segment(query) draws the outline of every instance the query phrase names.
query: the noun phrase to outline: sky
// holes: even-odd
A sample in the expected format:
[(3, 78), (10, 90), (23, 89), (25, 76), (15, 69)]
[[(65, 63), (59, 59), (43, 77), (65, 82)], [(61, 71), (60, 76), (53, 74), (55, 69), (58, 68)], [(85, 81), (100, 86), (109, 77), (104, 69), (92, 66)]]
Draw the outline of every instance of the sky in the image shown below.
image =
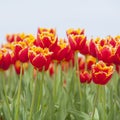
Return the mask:
[(86, 34), (88, 38), (101, 36), (99, 37), (104, 37), (108, 35), (114, 36), (120, 34), (120, 9), (119, 4), (120, 6), (120, 0), (0, 0), (0, 43), (4, 43), (6, 42), (5, 37), (6, 34), (19, 33), (25, 32), (26, 33), (31, 33), (35, 35), (36, 35), (38, 27), (53, 28), (57, 30), (58, 37), (66, 38), (66, 30), (70, 28), (75, 28), (73, 29), (81, 28), (85, 29), (85, 34)]

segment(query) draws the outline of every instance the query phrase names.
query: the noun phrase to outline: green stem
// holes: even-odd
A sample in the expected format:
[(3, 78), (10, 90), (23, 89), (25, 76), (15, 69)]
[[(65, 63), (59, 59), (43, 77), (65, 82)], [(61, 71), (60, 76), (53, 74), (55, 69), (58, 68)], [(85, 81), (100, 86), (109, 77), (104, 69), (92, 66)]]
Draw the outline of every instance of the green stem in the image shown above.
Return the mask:
[(99, 91), (99, 85), (97, 85), (97, 89), (94, 102), (94, 106), (92, 116), (91, 120), (94, 120), (95, 109), (97, 104)]
[(21, 91), (22, 83), (22, 67), (24, 66), (21, 66), (20, 74), (20, 78), (19, 82), (18, 91), (16, 105), (15, 116), (14, 120), (18, 120), (19, 118), (19, 116), (18, 118), (19, 114), (20, 100)]
[(55, 102), (56, 100), (56, 93), (57, 81), (57, 63), (55, 63), (55, 78), (53, 82), (54, 82), (53, 86), (54, 84), (53, 89), (53, 94)]
[(37, 77), (34, 82), (35, 82), (34, 85), (34, 89), (32, 99), (31, 107), (30, 108), (30, 112), (28, 120), (32, 120), (32, 117), (34, 105), (35, 101), (36, 90), (37, 86), (36, 88), (37, 82)]
[(82, 93), (80, 84), (79, 75), (79, 71), (78, 58), (78, 52), (76, 52), (75, 55), (75, 72), (76, 70), (75, 75), (77, 71), (78, 72), (78, 76), (77, 74), (76, 78), (78, 82), (78, 86), (80, 101), (82, 97)]
[(87, 83), (86, 82), (84, 87), (85, 95), (84, 93), (85, 97), (85, 103), (84, 101), (85, 105), (85, 114), (87, 111), (87, 100), (86, 95), (87, 97), (86, 93), (87, 95), (86, 90)]
[(44, 68), (42, 71), (42, 79), (40, 83), (39, 81), (40, 87), (40, 93), (38, 97), (38, 101), (37, 110), (39, 110), (40, 106), (41, 99), (43, 95), (43, 91), (44, 81)]
[(64, 85), (63, 80), (63, 74), (62, 67), (62, 63), (61, 61), (61, 65), (60, 74), (60, 81), (61, 85), (60, 83), (61, 87), (63, 87), (63, 83)]
[(106, 120), (106, 99), (105, 90), (105, 86), (102, 87), (104, 87), (103, 90), (104, 94), (103, 92), (104, 97), (103, 101), (104, 109), (104, 120)]
[[(4, 92), (5, 101), (7, 106), (7, 105), (8, 111), (10, 115), (10, 119), (12, 119), (12, 114), (10, 110), (10, 106), (9, 106), (9, 103), (7, 98), (7, 92), (6, 92), (6, 88), (5, 88), (5, 79), (3, 79), (3, 77), (2, 77), (2, 81), (3, 81), (3, 92)], [(3, 75), (2, 75), (3, 76)]]

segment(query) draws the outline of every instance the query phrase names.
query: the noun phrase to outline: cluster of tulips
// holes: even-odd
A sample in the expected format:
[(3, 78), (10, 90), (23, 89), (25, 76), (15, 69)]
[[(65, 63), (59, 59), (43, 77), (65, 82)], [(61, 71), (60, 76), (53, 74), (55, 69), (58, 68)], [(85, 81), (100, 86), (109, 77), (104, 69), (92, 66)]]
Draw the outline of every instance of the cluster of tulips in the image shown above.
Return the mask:
[[(57, 88), (56, 79), (59, 72), (59, 67), (61, 71), (60, 79), (62, 80), (62, 86), (66, 92), (66, 87), (69, 82), (66, 77), (62, 78), (66, 74), (71, 73), (69, 75), (73, 85), (73, 91), (79, 91), (80, 101), (84, 95), (84, 93), (87, 94), (85, 86), (84, 90), (86, 91), (80, 90), (82, 89), (81, 83), (85, 83), (83, 85), (93, 84), (102, 86), (107, 84), (113, 76), (114, 71), (119, 75), (120, 71), (120, 35), (114, 37), (108, 36), (105, 38), (100, 38), (100, 37), (88, 39), (85, 34), (84, 29), (67, 29), (66, 34), (67, 38), (63, 39), (58, 37), (55, 29), (51, 28), (52, 29), (44, 28), (38, 28), (36, 37), (35, 35), (22, 33), (14, 34), (7, 34), (6, 37), (7, 43), (1, 45), (0, 50), (0, 72), (4, 74), (5, 78), (11, 76), (11, 71), (15, 71), (18, 77), (20, 77), (18, 88), (18, 92), (16, 100), (16, 108), (14, 117), (10, 117), (15, 120), (18, 120), (20, 116), (19, 113), (21, 87), (22, 76), (24, 76), (25, 72), (28, 71), (30, 65), (33, 69), (32, 73), (33, 79), (38, 79), (38, 73), (42, 73), (42, 80), (43, 78), (43, 73), (47, 72), (52, 79), (54, 79), (53, 88), (53, 96), (56, 101)], [(31, 120), (33, 119), (33, 109), (35, 102), (34, 97), (35, 91), (31, 101), (31, 105), (28, 115), (28, 119)], [(91, 116), (92, 120), (94, 119), (96, 108), (96, 100), (98, 95), (95, 99), (95, 105), (93, 105), (93, 111)], [(43, 97), (44, 90), (46, 88), (41, 86), (40, 89)], [(10, 102), (5, 98), (10, 114), (11, 109), (8, 104)], [(40, 101), (39, 101), (41, 97), (38, 97), (38, 105), (40, 108)], [(79, 79), (75, 86), (74, 84), (75, 80), (73, 79)], [(85, 102), (88, 99), (85, 95)], [(44, 84), (43, 86), (46, 84), (42, 81), (43, 82), (39, 84)], [(68, 119), (72, 120), (72, 116), (70, 117)], [(92, 90), (94, 87), (89, 88)], [(82, 111), (82, 106), (80, 110)], [(65, 120), (67, 120), (67, 116), (66, 118)], [(79, 88), (76, 90), (74, 89)]]
[[(77, 52), (78, 59), (78, 65), (79, 69), (77, 69), (77, 71), (80, 77), (80, 81), (83, 83), (89, 83), (92, 81), (97, 84), (105, 85), (110, 79), (114, 71), (113, 69), (113, 65), (114, 65), (119, 69), (117, 69), (119, 72), (120, 56), (120, 36), (117, 36), (113, 37), (109, 36), (105, 38), (98, 38), (89, 40), (88, 41), (86, 36), (84, 33), (84, 29), (69, 29), (66, 31), (67, 37), (67, 39), (59, 39), (56, 33), (56, 29), (38, 28), (37, 34), (37, 38), (31, 34), (26, 34), (22, 33), (18, 34), (10, 34), (6, 35), (7, 43), (1, 46), (0, 51), (0, 69), (4, 70), (8, 70), (9, 66), (13, 64), (18, 75), (19, 73), (20, 75), (20, 70), (22, 63), (27, 65), (29, 61), (34, 67), (34, 68), (39, 70), (40, 71), (44, 70), (48, 70), (50, 65), (51, 66), (55, 62), (59, 63), (58, 64), (63, 62), (67, 64), (69, 64), (71, 60), (74, 66), (75, 59), (75, 55)], [(78, 54), (78, 53), (79, 53), (85, 56), (82, 56)]]

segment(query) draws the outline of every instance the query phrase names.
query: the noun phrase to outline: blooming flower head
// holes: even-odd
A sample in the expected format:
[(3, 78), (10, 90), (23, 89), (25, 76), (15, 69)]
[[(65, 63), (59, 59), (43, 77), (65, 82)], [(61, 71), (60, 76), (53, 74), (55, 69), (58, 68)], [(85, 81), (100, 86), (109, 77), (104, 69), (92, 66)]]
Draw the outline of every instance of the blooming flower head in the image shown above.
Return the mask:
[(16, 42), (23, 41), (24, 37), (25, 37), (25, 33), (19, 33), (17, 34), (7, 34), (6, 37), (7, 42), (12, 43), (12, 42)]
[(66, 31), (67, 36), (72, 35), (83, 35), (84, 33), (84, 29), (79, 29), (81, 28), (75, 29), (71, 28)]
[(43, 68), (44, 66), (46, 71), (47, 70), (49, 66), (51, 59), (52, 52), (50, 52), (48, 48), (44, 48), (44, 49), (39, 47), (33, 46), (32, 46), (29, 51), (29, 53), (28, 53), (31, 64), (36, 68), (40, 70), (44, 69)]
[(88, 55), (86, 59), (87, 67), (88, 70), (91, 70), (92, 69), (92, 65), (96, 63), (96, 58), (90, 55)]
[(44, 32), (48, 32), (54, 34), (56, 34), (56, 30), (52, 28), (48, 29), (50, 28), (38, 28), (37, 34), (40, 34)]
[(11, 57), (9, 51), (5, 48), (1, 48), (0, 51), (0, 69), (7, 70), (9, 67), (11, 63)]
[(66, 32), (68, 39), (70, 45), (72, 50), (74, 51), (78, 51), (76, 50), (80, 51), (82, 51), (80, 50), (84, 47), (82, 46), (85, 46), (86, 40), (86, 36), (84, 34), (84, 30), (78, 29), (76, 30), (72, 29), (68, 29)]
[(119, 36), (115, 36), (115, 38), (113, 40), (115, 45), (113, 47), (117, 50), (115, 52), (114, 63), (119, 65), (120, 63), (120, 36), (118, 35)]
[[(17, 34), (8, 34), (6, 35), (6, 39), (8, 43), (12, 43), (12, 42), (20, 42), (20, 41), (24, 41), (25, 42), (25, 41), (27, 42), (26, 39), (28, 40), (29, 37), (29, 41), (31, 40), (32, 41), (35, 40), (34, 36), (32, 34), (18, 33)], [(29, 43), (30, 43), (30, 42)]]
[(34, 44), (35, 40), (35, 39), (34, 35), (30, 34), (26, 34), (23, 39), (23, 42), (25, 42), (27, 46), (32, 46)]
[(116, 48), (113, 48), (113, 46), (109, 44), (108, 46), (108, 44), (101, 46), (100, 43), (97, 47), (97, 57), (98, 59), (103, 61), (107, 63), (113, 63), (115, 54)]
[(84, 35), (69, 35), (68, 37), (69, 43), (71, 47), (72, 50), (77, 51), (77, 50), (80, 51), (82, 51), (80, 50), (84, 47), (82, 46), (85, 46), (86, 40), (86, 36)]
[(90, 83), (92, 79), (92, 76), (88, 71), (84, 70), (86, 71), (81, 71), (80, 74), (80, 82), (83, 83)]
[(89, 52), (92, 56), (96, 57), (98, 55), (96, 54), (97, 46), (98, 42), (99, 44), (100, 38), (98, 37), (95, 39), (92, 38), (90, 41), (89, 46)]
[(105, 37), (107, 38), (102, 38), (102, 39), (98, 37), (99, 38), (93, 39), (91, 40), (89, 46), (89, 51), (91, 55), (95, 57), (99, 60), (101, 60), (107, 63), (113, 63), (114, 61), (115, 54), (116, 50), (116, 46), (117, 44), (115, 40), (110, 36)]
[(22, 62), (27, 62), (29, 60), (28, 57), (28, 47), (25, 42), (21, 41), (20, 41), (16, 43), (14, 43), (14, 54), (17, 60), (20, 60)]
[(46, 47), (50, 49), (51, 50), (53, 50), (57, 43), (57, 39), (58, 39), (56, 35), (56, 31), (57, 30), (53, 29), (40, 28), (38, 29), (37, 38), (35, 44), (35, 45), (39, 46), (43, 48), (47, 48)]
[(67, 42), (65, 41), (67, 40), (61, 39), (57, 42), (57, 44), (54, 50), (51, 51), (53, 51), (53, 55), (52, 56), (54, 60), (61, 61), (67, 59), (67, 55), (70, 50), (70, 48)]
[(92, 66), (92, 74), (93, 82), (97, 84), (103, 85), (107, 84), (111, 77), (112, 77), (113, 71), (114, 73), (113, 66), (112, 65), (108, 66), (102, 61), (99, 61), (99, 62)]
[(6, 37), (7, 42), (11, 43), (14, 42), (15, 38), (15, 34), (7, 34)]
[(14, 47), (13, 42), (11, 43), (8, 42), (8, 43), (2, 45), (2, 48), (7, 50), (7, 52), (8, 50), (11, 57), (11, 64), (15, 63), (16, 59), (14, 52)]
[(86, 44), (82, 47), (84, 48), (81, 48), (79, 52), (84, 55), (86, 55), (90, 54), (89, 51), (89, 41), (88, 40), (84, 43)]

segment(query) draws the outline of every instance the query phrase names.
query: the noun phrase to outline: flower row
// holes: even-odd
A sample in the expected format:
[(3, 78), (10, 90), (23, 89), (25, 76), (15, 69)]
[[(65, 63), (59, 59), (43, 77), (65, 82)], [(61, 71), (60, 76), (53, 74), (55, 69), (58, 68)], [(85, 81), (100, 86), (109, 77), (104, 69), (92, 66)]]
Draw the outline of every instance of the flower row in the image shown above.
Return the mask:
[[(120, 60), (120, 36), (116, 36), (114, 37), (108, 36), (105, 38), (99, 38), (88, 40), (86, 35), (85, 34), (84, 29), (69, 29), (66, 31), (67, 39), (58, 38), (57, 34), (55, 29), (42, 28), (38, 28), (38, 29), (36, 37), (34, 35), (30, 34), (18, 33), (20, 34), (10, 34), (6, 35), (6, 37), (7, 43), (2, 45), (0, 49), (0, 69), (5, 70), (9, 68), (11, 64), (13, 64), (17, 73), (18, 73), (19, 75), (20, 71), (21, 64), (25, 64), (29, 62), (34, 66), (34, 68), (40, 71), (50, 69), (51, 65), (52, 64), (56, 62), (59, 63), (65, 63), (64, 65), (66, 68), (65, 64), (68, 64), (69, 68), (71, 65), (74, 67), (77, 61), (78, 65), (76, 69), (80, 77), (80, 81), (84, 83), (85, 82), (90, 83), (92, 79), (94, 83), (99, 84), (106, 84), (110, 79), (113, 73), (113, 65), (116, 65), (118, 69), (119, 68)], [(79, 53), (85, 56), (83, 61), (83, 57), (79, 56), (78, 53)], [(76, 61), (75, 57), (77, 53), (77, 59)], [(87, 62), (82, 62), (85, 61)]]

